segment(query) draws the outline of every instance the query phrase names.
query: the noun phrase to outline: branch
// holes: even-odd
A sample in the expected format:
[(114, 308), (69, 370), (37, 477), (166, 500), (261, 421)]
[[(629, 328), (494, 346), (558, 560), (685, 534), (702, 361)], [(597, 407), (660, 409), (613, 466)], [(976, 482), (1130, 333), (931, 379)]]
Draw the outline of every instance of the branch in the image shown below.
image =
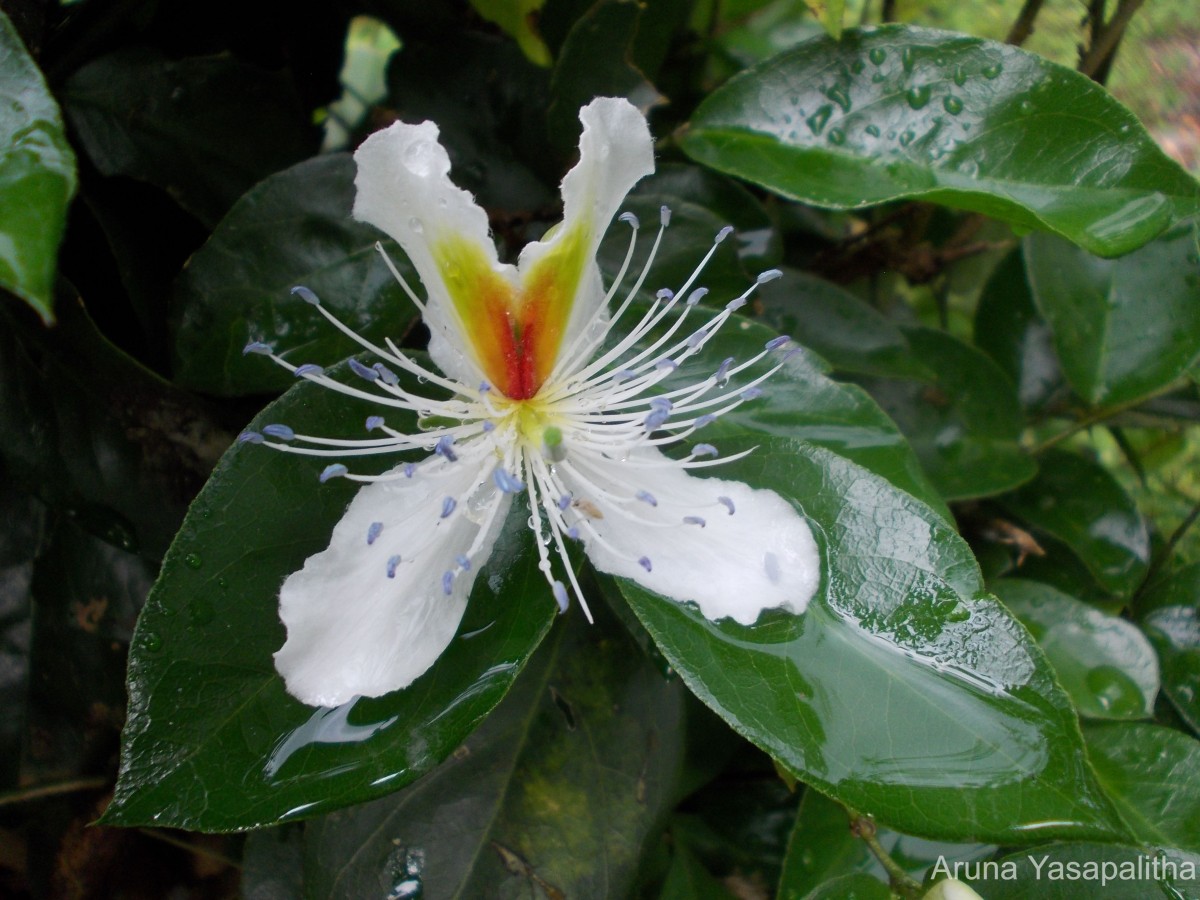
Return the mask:
[(1078, 68), (1080, 72), (1102, 82), (1097, 76), (1103, 70), (1105, 65), (1115, 54), (1118, 45), (1133, 15), (1143, 4), (1146, 0), (1118, 0), (1117, 9), (1106, 24), (1094, 16), (1091, 23), (1092, 37), (1091, 44), (1082, 55)]
[(1026, 0), (1018, 16), (1006, 38), (1006, 42), (1015, 46), (1021, 46), (1024, 42), (1034, 31), (1034, 24), (1045, 0)]

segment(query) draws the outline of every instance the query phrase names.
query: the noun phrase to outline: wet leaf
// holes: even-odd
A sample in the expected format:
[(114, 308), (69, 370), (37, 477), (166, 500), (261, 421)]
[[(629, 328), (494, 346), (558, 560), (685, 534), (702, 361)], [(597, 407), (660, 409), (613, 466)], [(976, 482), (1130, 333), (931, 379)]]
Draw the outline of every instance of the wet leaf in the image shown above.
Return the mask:
[(1193, 564), (1154, 582), (1139, 598), (1137, 612), (1141, 626), (1158, 653), (1162, 668), (1163, 691), (1193, 730), (1200, 734), (1200, 564)]
[[(1033, 641), (999, 603), (982, 593), (978, 570), (965, 544), (941, 518), (879, 478), (828, 451), (794, 440), (756, 437), (754, 454), (728, 465), (722, 474), (777, 491), (798, 504), (813, 526), (823, 557), (822, 586), (802, 617), (776, 613), (749, 627), (706, 620), (693, 608), (664, 603), (627, 580), (618, 583), (637, 614), (687, 685), (732, 725), (805, 782), (898, 830), (931, 838), (1023, 842), (1039, 837), (1086, 835), (1118, 837), (1125, 832), (1083, 762), (1074, 710)], [(723, 441), (725, 453), (752, 442)]]
[(375, 228), (352, 220), (354, 164), (348, 153), (313, 158), (269, 177), (242, 197), (190, 261), (178, 281), (172, 302), (176, 383), (213, 394), (248, 394), (285, 390), (294, 380), (290, 373), (255, 356), (244, 356), (243, 349), (250, 340), (274, 341), (294, 363), (339, 360), (361, 348), (331, 326), (317, 310), (289, 292), (294, 285), (309, 287), (335, 316), (367, 338), (381, 343), (386, 336), (400, 342), (418, 314), (374, 247), (379, 240), (414, 289), (420, 286), (403, 252)]
[(1200, 896), (1200, 880), (1186, 877), (1188, 871), (1200, 871), (1200, 856), (1171, 849), (1141, 848), (1111, 844), (1073, 842), (1048, 845), (1012, 854), (995, 861), (995, 866), (967, 879), (988, 900), (1094, 900), (1099, 894), (1106, 900), (1175, 900)]
[(48, 325), (53, 322), (54, 281), (59, 243), (65, 226), (66, 211), (76, 186), (75, 158), (65, 136), (60, 112), (42, 76), (7, 16), (0, 10), (0, 286), (28, 303)]
[(1038, 642), (1053, 667), (1060, 683), (1071, 697), (1082, 717), (1104, 719), (1134, 719), (1151, 717), (1160, 685), (1158, 660), (1148, 640), (1132, 623), (1119, 617), (1106, 614), (1045, 584), (1019, 579), (1003, 579), (991, 585), (993, 592), (1021, 620)]
[(675, 799), (676, 782), (683, 760), (685, 688), (642, 657), (612, 615), (599, 606), (594, 628), (577, 615), (563, 618), (501, 704), (442, 766), (402, 792), (375, 803), (332, 814), (309, 824), (305, 839), (307, 894), (311, 898), (384, 895), (448, 897), (530, 896), (571, 897), (629, 896), (640, 861)]
[(1039, 456), (1039, 473), (1035, 479), (1016, 491), (1000, 498), (998, 502), (1038, 531), (1044, 532), (1063, 542), (1078, 556), (1102, 588), (1120, 596), (1128, 597), (1145, 576), (1149, 560), (1149, 539), (1146, 524), (1134, 503), (1103, 466), (1075, 454), (1059, 450), (1051, 450)]
[(990, 359), (971, 346), (940, 330), (910, 327), (904, 331), (915, 356), (935, 373), (934, 382), (864, 380), (864, 386), (904, 432), (928, 475), (944, 498), (951, 500), (988, 496), (1010, 489), (1031, 479), (1038, 467), (1018, 443), (1024, 421), (1011, 381)]
[(225, 55), (171, 60), (154, 50), (122, 50), (89, 63), (73, 75), (63, 87), (63, 100), (67, 115), (88, 157), (102, 174), (127, 176), (159, 186), (210, 228), (215, 224), (244, 192), (261, 179), (302, 159), (316, 145), (293, 87), (284, 75), (268, 72)]
[(837, 877), (822, 883), (805, 896), (805, 900), (890, 900), (893, 896), (886, 883), (872, 876), (861, 873), (855, 873)]
[(1084, 730), (1089, 758), (1100, 782), (1134, 835), (1144, 843), (1177, 848), (1194, 853), (1200, 852), (1200, 741), (1172, 729), (1144, 723), (1091, 724)]
[(1140, 249), (1115, 260), (1102, 260), (1060, 239), (1047, 235), (1031, 235), (1024, 244), (1027, 273), (1035, 302), (1051, 328), (1064, 374), (1079, 395), (1094, 407), (1127, 403), (1153, 393), (1180, 378), (1200, 357), (1200, 265), (1195, 224), (1178, 227)]
[(847, 31), (839, 43), (825, 36), (807, 42), (731, 79), (700, 104), (680, 142), (693, 159), (797, 200), (832, 209), (860, 208), (904, 197), (985, 213), (1020, 228), (1052, 231), (1100, 255), (1115, 256), (1141, 246), (1174, 222), (1200, 211), (1200, 195), (1195, 180), (1160, 150), (1133, 115), (1087, 77), (1005, 44), (907, 25)]

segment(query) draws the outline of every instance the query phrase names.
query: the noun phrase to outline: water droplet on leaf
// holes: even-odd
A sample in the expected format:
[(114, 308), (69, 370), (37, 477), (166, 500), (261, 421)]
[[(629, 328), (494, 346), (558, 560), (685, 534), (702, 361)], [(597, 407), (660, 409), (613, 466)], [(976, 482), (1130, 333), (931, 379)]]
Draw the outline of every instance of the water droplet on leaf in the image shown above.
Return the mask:
[(828, 136), (829, 142), (836, 145), (844, 145), (846, 138), (845, 132), (843, 130), (836, 128), (832, 128)]
[(880, 65), (886, 60), (887, 54), (883, 48), (873, 48), (868, 52), (868, 57), (873, 64)]
[(929, 102), (931, 95), (931, 88), (927, 85), (923, 86), (911, 88), (907, 91), (905, 96), (908, 104), (912, 109), (917, 110), (924, 108)]
[(815, 113), (806, 120), (807, 124), (814, 134), (820, 134), (827, 123), (832, 113), (832, 106), (825, 104), (820, 107)]
[(184, 558), (185, 565), (193, 570), (197, 570), (201, 568), (203, 564), (203, 560), (199, 554), (192, 552), (194, 553), (188, 553)]
[(960, 98), (950, 95), (944, 98), (943, 103), (944, 109), (949, 113), (953, 115), (959, 114), (963, 108), (963, 102)]
[(1137, 685), (1127, 674), (1113, 666), (1102, 665), (1090, 670), (1085, 677), (1085, 685), (1094, 695), (1100, 706), (1108, 712), (1117, 715), (1129, 715), (1141, 712), (1145, 704), (1145, 699)]

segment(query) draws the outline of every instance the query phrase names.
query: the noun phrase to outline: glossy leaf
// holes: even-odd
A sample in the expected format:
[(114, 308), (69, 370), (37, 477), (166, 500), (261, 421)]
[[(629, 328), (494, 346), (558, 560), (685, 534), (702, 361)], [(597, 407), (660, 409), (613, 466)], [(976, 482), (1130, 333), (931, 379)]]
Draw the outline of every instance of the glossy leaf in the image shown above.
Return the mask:
[(867, 303), (832, 283), (795, 269), (785, 268), (785, 277), (762, 287), (760, 297), (764, 320), (782, 333), (790, 335), (806, 347), (815, 351), (831, 364), (835, 371), (884, 377), (933, 381), (934, 373), (914, 351), (903, 329)]
[(1200, 871), (1200, 857), (1177, 850), (1079, 842), (1052, 844), (1012, 854), (994, 861), (991, 868), (979, 869), (979, 877), (969, 877), (970, 884), (989, 900), (1094, 900), (1098, 895), (1107, 900), (1170, 900), (1200, 896), (1200, 881), (1187, 873)]
[[(282, 391), (294, 380), (288, 372), (242, 352), (249, 340), (286, 340), (286, 356), (298, 363), (343, 359), (360, 348), (334, 328), (308, 304), (290, 294), (290, 288), (301, 284), (316, 293), (327, 307), (351, 328), (379, 343), (387, 336), (399, 341), (414, 324), (418, 314), (374, 247), (384, 236), (376, 228), (352, 220), (354, 165), (348, 153), (316, 157), (267, 178), (242, 197), (188, 264), (176, 286), (173, 300), (175, 379), (182, 386), (214, 394), (243, 394)], [(406, 258), (394, 242), (384, 239), (384, 248), (413, 287), (419, 286)]]
[(310, 824), (305, 836), (306, 895), (311, 898), (398, 896), (457, 897), (525, 896), (541, 892), (553, 897), (629, 896), (644, 851), (657, 838), (661, 820), (675, 800), (675, 782), (683, 761), (685, 689), (644, 658), (608, 612), (599, 607), (594, 628), (579, 615), (564, 616), (502, 703), (441, 767), (397, 795), (355, 809), (336, 812)]
[(175, 61), (148, 50), (125, 50), (97, 59), (77, 71), (64, 85), (64, 109), (87, 155), (102, 174), (127, 176), (157, 185), (208, 226), (215, 225), (239, 196), (262, 178), (303, 158), (314, 144), (298, 99), (287, 78), (226, 57), (189, 58)]
[(48, 325), (53, 322), (54, 281), (59, 243), (63, 235), (67, 209), (76, 185), (75, 158), (64, 133), (61, 114), (39, 71), (7, 16), (0, 10), (0, 286), (28, 303)]
[(674, 847), (671, 862), (662, 890), (658, 896), (659, 900), (731, 900), (732, 896), (704, 867), (687, 848), (686, 844), (677, 843)]
[(890, 900), (894, 896), (886, 884), (873, 876), (860, 873), (856, 873), (838, 877), (825, 882), (806, 895), (805, 900)]
[(1083, 717), (1105, 719), (1127, 719), (1150, 718), (1160, 685), (1158, 660), (1148, 640), (1133, 624), (1117, 616), (1108, 615), (1048, 585), (1020, 579), (1005, 579), (991, 585), (993, 592), (1017, 616), (1039, 643), (1064, 687)]
[(1029, 280), (1036, 303), (1051, 328), (1064, 373), (1079, 395), (1093, 406), (1109, 406), (1132, 402), (1172, 384), (1200, 359), (1200, 272), (1195, 225), (1176, 228), (1157, 240), (1117, 260), (1101, 260), (1067, 243), (1046, 235), (1029, 236), (1024, 245)]
[(1067, 451), (1051, 450), (1039, 456), (1039, 475), (1020, 489), (999, 499), (1000, 503), (1035, 529), (1046, 533), (1066, 544), (1083, 562), (1101, 587), (1119, 596), (1129, 596), (1146, 574), (1149, 558), (1149, 539), (1146, 524), (1136, 506), (1112, 476), (1099, 464)]
[[(104, 819), (111, 824), (151, 824), (209, 830), (251, 828), (314, 814), (391, 792), (427, 771), (447, 756), (499, 701), (549, 627), (554, 609), (524, 527), (506, 532), (477, 581), (458, 636), (431, 670), (406, 690), (329, 709), (312, 709), (287, 695), (271, 659), (285, 637), (276, 609), (280, 581), (324, 546), (354, 491), (350, 483), (317, 484), (320, 463), (241, 443), (229, 451), (193, 505), (163, 564), (163, 571), (138, 622), (129, 667), (130, 716), (123, 737), (122, 765), (117, 791)], [(367, 408), (305, 380), (263, 411), (251, 426), (280, 421), (316, 434), (358, 434)], [(367, 457), (382, 469), (396, 460)], [(517, 520), (528, 514), (513, 508)]]
[(811, 40), (731, 79), (700, 104), (680, 142), (695, 160), (803, 202), (835, 209), (859, 208), (904, 197), (985, 213), (1021, 228), (1052, 231), (1098, 254), (1113, 256), (1139, 247), (1175, 221), (1200, 211), (1200, 192), (1194, 179), (1161, 151), (1134, 116), (1089, 78), (1009, 45), (904, 25), (846, 32), (839, 43), (827, 37)]
[(1200, 742), (1175, 730), (1156, 725), (1137, 723), (1092, 724), (1085, 729), (1088, 755), (1097, 776), (1134, 835), (1145, 843), (1178, 848), (1200, 854)]
[[(804, 796), (791, 838), (777, 895), (782, 900), (798, 900), (828, 879), (855, 873), (869, 874), (878, 879), (887, 880), (887, 873), (865, 843), (851, 832), (849, 815), (844, 808), (816, 791), (810, 789)], [(901, 834), (886, 828), (879, 828), (876, 837), (888, 855), (916, 880), (921, 881), (927, 871), (941, 859), (951, 862), (973, 860), (989, 856), (995, 851), (994, 845), (933, 842)]]
[(1018, 400), (1023, 408), (1037, 410), (1065, 389), (1065, 382), (1054, 348), (1052, 331), (1035, 306), (1026, 274), (1023, 256), (1019, 250), (1013, 250), (997, 266), (985, 284), (977, 306), (974, 322), (974, 343), (997, 363), (1017, 387)]
[(1141, 627), (1157, 650), (1162, 668), (1163, 691), (1193, 730), (1200, 734), (1200, 564), (1193, 564), (1155, 582), (1140, 596), (1137, 611)]
[(1018, 443), (1024, 421), (1011, 381), (987, 356), (943, 331), (911, 327), (905, 331), (915, 356), (936, 374), (934, 383), (868, 380), (863, 385), (902, 429), (933, 483), (945, 499), (965, 499), (996, 494), (1026, 482), (1036, 473), (1037, 465)]
[[(757, 439), (755, 453), (726, 467), (724, 474), (793, 498), (812, 524), (825, 561), (821, 588), (803, 616), (773, 615), (750, 627), (706, 620), (692, 608), (663, 603), (631, 582), (618, 582), (635, 611), (690, 689), (740, 731), (808, 784), (898, 830), (933, 838), (1023, 842), (1037, 836), (1121, 836), (1123, 829), (1084, 765), (1073, 709), (1032, 640), (998, 603), (982, 593), (978, 570), (966, 546), (942, 519), (886, 482), (830, 452), (792, 439)], [(727, 453), (740, 443), (723, 441)]]

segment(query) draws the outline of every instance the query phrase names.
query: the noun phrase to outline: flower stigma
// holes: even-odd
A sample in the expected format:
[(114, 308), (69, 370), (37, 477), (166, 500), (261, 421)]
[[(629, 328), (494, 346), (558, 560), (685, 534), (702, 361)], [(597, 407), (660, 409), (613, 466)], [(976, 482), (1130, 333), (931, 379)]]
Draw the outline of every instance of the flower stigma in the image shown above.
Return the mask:
[[(792, 503), (772, 491), (692, 473), (737, 460), (753, 450), (726, 455), (695, 432), (755, 399), (796, 347), (786, 338), (774, 338), (745, 359), (726, 357), (705, 366), (704, 348), (777, 270), (765, 271), (738, 296), (716, 311), (698, 303), (707, 291), (696, 283), (730, 228), (720, 230), (688, 279), (657, 292), (648, 306), (637, 303), (671, 218), (664, 206), (646, 263), (630, 275), (641, 224), (630, 212), (617, 217), (630, 231), (622, 267), (605, 290), (595, 258), (600, 240), (632, 185), (653, 170), (653, 145), (644, 116), (625, 100), (601, 98), (581, 110), (580, 162), (563, 179), (564, 221), (522, 252), (516, 267), (499, 262), (484, 212), (449, 180), (449, 160), (432, 123), (394, 125), (369, 137), (357, 151), (355, 217), (379, 227), (404, 248), (426, 291), (420, 299), (380, 246), (384, 260), (430, 328), (429, 365), (387, 339), (380, 346), (344, 324), (305, 286), (292, 292), (370, 354), (347, 362), (354, 379), (342, 382), (314, 363), (295, 364), (257, 339), (245, 348), (326, 389), (375, 404), (361, 439), (325, 438), (277, 422), (241, 435), (241, 441), (289, 453), (328, 458), (319, 480), (345, 479), (362, 484), (324, 550), (314, 555), (280, 587), (280, 612), (288, 637), (274, 659), (290, 693), (310, 705), (331, 706), (404, 688), (431, 666), (455, 636), (476, 576), (487, 561), (515, 501), (526, 507), (540, 570), (561, 613), (574, 601), (592, 619), (571, 555), (582, 551), (600, 571), (628, 578), (673, 601), (695, 603), (706, 617), (752, 624), (765, 608), (803, 612), (820, 579), (818, 550), (805, 519)], [(413, 452), (423, 455), (377, 475), (355, 471), (356, 457)]]

